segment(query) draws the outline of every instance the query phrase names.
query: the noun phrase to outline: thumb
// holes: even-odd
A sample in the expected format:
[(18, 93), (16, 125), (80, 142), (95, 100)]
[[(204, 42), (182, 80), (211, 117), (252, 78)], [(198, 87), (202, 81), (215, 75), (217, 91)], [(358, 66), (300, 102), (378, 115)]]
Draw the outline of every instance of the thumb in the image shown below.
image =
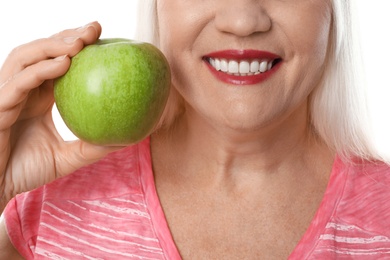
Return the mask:
[(81, 140), (75, 140), (77, 141), (66, 142), (62, 148), (62, 152), (58, 154), (59, 158), (55, 158), (56, 162), (56, 171), (58, 177), (62, 177), (67, 175), (82, 167), (93, 163), (104, 157), (110, 153), (124, 148), (124, 146), (100, 146), (91, 144)]

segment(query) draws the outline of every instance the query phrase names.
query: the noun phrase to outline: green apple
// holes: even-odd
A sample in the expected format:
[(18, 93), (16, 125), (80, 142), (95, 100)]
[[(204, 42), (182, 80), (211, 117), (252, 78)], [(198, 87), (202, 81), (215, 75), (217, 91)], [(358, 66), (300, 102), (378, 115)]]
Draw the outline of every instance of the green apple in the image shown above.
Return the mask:
[(114, 145), (128, 145), (136, 143), (148, 136), (152, 132), (160, 118), (168, 98), (170, 86), (170, 71), (168, 63), (162, 52), (149, 43), (138, 42), (126, 39), (102, 39), (91, 45), (87, 46), (80, 52), (72, 58), (70, 67), (66, 74), (54, 81), (54, 96), (59, 113), (70, 130), (79, 138), (93, 144), (109, 146)]

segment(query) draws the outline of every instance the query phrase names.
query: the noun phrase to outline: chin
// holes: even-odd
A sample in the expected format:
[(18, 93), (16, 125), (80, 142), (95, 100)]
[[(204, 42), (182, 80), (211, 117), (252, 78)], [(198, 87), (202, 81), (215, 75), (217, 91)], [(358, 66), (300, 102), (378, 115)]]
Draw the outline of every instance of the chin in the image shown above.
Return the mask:
[(269, 121), (267, 120), (262, 120), (261, 118), (257, 117), (253, 118), (247, 117), (237, 117), (235, 118), (230, 118), (222, 122), (223, 126), (232, 130), (239, 132), (245, 133), (249, 132), (258, 131), (264, 128), (268, 125), (269, 125)]

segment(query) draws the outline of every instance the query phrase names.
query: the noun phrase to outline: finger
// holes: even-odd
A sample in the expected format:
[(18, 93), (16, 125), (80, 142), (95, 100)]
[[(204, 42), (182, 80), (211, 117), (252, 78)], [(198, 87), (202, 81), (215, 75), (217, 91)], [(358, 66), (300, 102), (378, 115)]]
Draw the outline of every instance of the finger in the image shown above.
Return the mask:
[(0, 160), (0, 173), (3, 173), (8, 163), (8, 160), (6, 159), (4, 161), (4, 158), (8, 158), (11, 152), (10, 142), (11, 130), (3, 131), (0, 130), (0, 158), (2, 158), (2, 160)]
[(1, 71), (0, 82), (5, 80), (13, 75), (34, 64), (44, 60), (65, 55), (74, 55), (80, 51), (84, 47), (83, 43), (80, 39), (76, 38), (55, 39), (51, 38), (46, 38), (33, 41), (27, 44), (22, 45), (14, 49), (8, 56), (5, 62)]
[(71, 173), (80, 168), (89, 164), (93, 163), (97, 161), (105, 156), (110, 153), (125, 148), (118, 146), (99, 146), (87, 143), (81, 140), (75, 140), (77, 141), (67, 142), (62, 148), (63, 153), (56, 153), (57, 169), (57, 177), (61, 177)]
[(68, 29), (60, 32), (50, 37), (55, 38), (59, 38), (74, 37), (76, 36), (82, 38), (83, 41), (86, 45), (94, 43), (100, 36), (102, 31), (102, 29), (101, 25), (97, 22), (91, 22), (91, 23), (84, 25), (84, 26), (73, 29)]
[(77, 29), (67, 30), (57, 34), (49, 38), (39, 39), (15, 48), (11, 52), (8, 56), (0, 72), (0, 82), (4, 82), (3, 81), (27, 67), (42, 60), (48, 59), (65, 55), (72, 57), (76, 55), (86, 44), (91, 44), (97, 40), (101, 32), (101, 26), (96, 22), (84, 26)]
[(38, 88), (29, 93), (27, 101), (22, 107), (18, 120), (22, 120), (27, 119), (41, 115), (47, 112), (47, 111), (51, 111), (54, 104), (53, 80), (47, 80)]
[(66, 55), (55, 59), (47, 60), (42, 61), (27, 68), (16, 75), (0, 86), (0, 122), (2, 122), (0, 129), (5, 129), (11, 126), (16, 120), (20, 109), (19, 105), (26, 101), (26, 99), (32, 89), (36, 88), (42, 84), (46, 80), (57, 78), (66, 72), (70, 65), (70, 59)]

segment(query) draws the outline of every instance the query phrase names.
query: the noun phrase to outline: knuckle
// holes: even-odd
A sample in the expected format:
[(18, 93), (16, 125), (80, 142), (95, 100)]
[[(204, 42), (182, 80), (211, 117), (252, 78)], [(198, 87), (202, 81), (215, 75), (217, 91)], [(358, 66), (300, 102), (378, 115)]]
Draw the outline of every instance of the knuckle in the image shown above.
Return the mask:
[(69, 56), (72, 57), (73, 57), (83, 49), (84, 45), (83, 41), (81, 40), (83, 39), (77, 39), (69, 51)]
[[(45, 69), (49, 69), (48, 68), (47, 66), (40, 66), (43, 67), (42, 69), (38, 68), (32, 68), (28, 71), (29, 81), (36, 87), (37, 87), (45, 80), (44, 71)], [(22, 87), (20, 91), (24, 90), (23, 89)], [(39, 65), (43, 65), (45, 64), (41, 64)]]
[[(44, 39), (38, 39), (18, 46), (12, 49), (9, 55), (7, 60), (11, 61), (14, 65), (14, 71), (19, 71), (29, 66), (29, 59), (30, 61), (32, 56), (40, 55), (40, 51), (41, 47), (45, 45), (43, 43)], [(39, 45), (40, 48), (35, 47)]]
[[(4, 92), (7, 84), (13, 80), (14, 76), (14, 75), (11, 76), (7, 78), (9, 79), (4, 80), (6, 81), (0, 82), (0, 93)], [(0, 97), (4, 96), (4, 94), (1, 94)]]
[(8, 56), (11, 57), (13, 57), (18, 56), (18, 55), (23, 47), (24, 47), (25, 44), (21, 45), (20, 45), (13, 48), (10, 52)]
[(7, 61), (12, 61), (17, 64), (13, 66), (20, 68), (23, 67), (24, 67), (24, 62), (20, 60), (23, 55), (20, 54), (23, 52), (24, 45), (20, 45), (12, 49), (10, 53), (8, 54)]

